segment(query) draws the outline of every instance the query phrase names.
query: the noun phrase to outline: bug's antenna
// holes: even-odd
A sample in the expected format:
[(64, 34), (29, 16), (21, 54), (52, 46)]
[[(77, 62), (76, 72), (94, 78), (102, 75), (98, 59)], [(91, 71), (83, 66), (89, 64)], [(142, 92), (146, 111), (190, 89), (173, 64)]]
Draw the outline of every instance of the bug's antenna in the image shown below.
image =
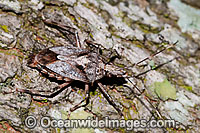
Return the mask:
[(168, 62), (172, 62), (172, 61), (177, 59), (180, 58), (179, 56), (174, 58), (170, 60), (168, 60), (168, 61), (163, 63), (159, 65), (154, 68), (151, 68), (143, 72), (138, 74), (139, 75), (133, 76), (136, 78), (146, 73), (147, 73), (152, 70), (155, 70), (163, 66), (164, 65), (170, 63)]
[(174, 47), (178, 42), (177, 40), (176, 42), (172, 44), (167, 47), (166, 47), (155, 53), (154, 53), (151, 55), (136, 63), (133, 65), (137, 65), (141, 63), (142, 63), (142, 62), (152, 58), (153, 57), (166, 50), (167, 49)]

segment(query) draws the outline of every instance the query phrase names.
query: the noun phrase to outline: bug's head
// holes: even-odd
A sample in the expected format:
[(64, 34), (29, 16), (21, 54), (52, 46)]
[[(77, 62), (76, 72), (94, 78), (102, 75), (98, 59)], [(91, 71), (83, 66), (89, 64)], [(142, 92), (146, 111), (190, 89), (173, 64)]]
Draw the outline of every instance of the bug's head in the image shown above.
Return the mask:
[(104, 69), (106, 72), (106, 76), (111, 77), (111, 76), (124, 77), (125, 74), (126, 76), (126, 71), (123, 70), (123, 69), (111, 64), (106, 64), (104, 68)]

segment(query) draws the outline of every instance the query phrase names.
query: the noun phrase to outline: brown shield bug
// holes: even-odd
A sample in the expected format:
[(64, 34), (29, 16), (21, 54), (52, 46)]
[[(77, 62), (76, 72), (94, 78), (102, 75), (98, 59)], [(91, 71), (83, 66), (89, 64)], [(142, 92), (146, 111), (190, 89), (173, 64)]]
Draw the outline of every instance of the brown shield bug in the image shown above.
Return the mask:
[[(122, 112), (112, 98), (107, 92), (104, 86), (99, 80), (107, 75), (109, 77), (113, 75), (119, 77), (127, 77), (125, 71), (115, 66), (111, 63), (105, 63), (98, 52), (89, 50), (90, 49), (81, 48), (81, 46), (78, 35), (75, 29), (47, 19), (44, 23), (58, 29), (61, 32), (65, 35), (70, 33), (74, 35), (76, 42), (76, 46), (60, 46), (52, 47), (45, 49), (41, 51), (32, 58), (29, 65), (30, 67), (34, 67), (40, 70), (41, 72), (49, 75), (49, 77), (54, 77), (58, 80), (62, 80), (66, 81), (55, 89), (60, 89), (68, 85), (73, 81), (77, 80), (85, 83), (85, 89), (86, 95), (85, 99), (78, 104), (69, 110), (73, 111), (81, 107), (86, 106), (89, 102), (89, 86), (96, 82), (99, 87), (100, 91), (106, 99), (116, 110), (121, 116), (123, 116)], [(177, 42), (157, 52), (137, 63), (134, 65), (137, 65), (144, 61), (149, 59), (154, 56), (167, 49), (174, 46)], [(28, 93), (32, 95), (44, 96), (30, 90), (21, 90), (23, 89), (17, 91)], [(89, 44), (93, 44), (91, 41), (85, 41)], [(87, 102), (83, 105), (80, 105), (85, 101)], [(137, 77), (137, 75), (131, 77)]]

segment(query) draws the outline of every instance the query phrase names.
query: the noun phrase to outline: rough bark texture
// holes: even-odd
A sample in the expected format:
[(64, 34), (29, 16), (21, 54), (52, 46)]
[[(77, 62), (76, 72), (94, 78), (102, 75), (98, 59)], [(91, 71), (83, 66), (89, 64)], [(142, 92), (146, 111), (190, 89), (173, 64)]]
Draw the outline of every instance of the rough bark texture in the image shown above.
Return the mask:
[[(199, 4), (195, 5), (193, 0), (181, 0), (186, 3), (183, 3), (179, 0), (148, 0), (42, 0), (32, 0), (28, 1), (16, 0), (0, 0), (0, 97), (0, 132), (4, 131), (23, 132), (39, 132), (43, 131), (52, 132), (90, 132), (113, 131), (122, 132), (127, 130), (136, 131), (164, 132), (167, 131), (179, 131), (198, 132), (200, 125), (200, 36), (200, 13)], [(52, 98), (31, 96), (30, 94), (22, 93), (18, 92), (17, 89), (24, 89), (46, 91), (52, 91), (60, 82), (40, 74), (40, 72), (27, 66), (29, 56), (37, 53), (44, 48), (61, 45), (74, 45), (57, 30), (44, 24), (44, 19), (52, 19), (77, 29), (79, 34), (82, 45), (86, 47), (84, 40), (88, 39), (97, 43), (103, 47), (103, 56), (109, 60), (109, 54), (115, 50), (122, 58), (114, 61), (116, 66), (123, 68), (133, 78), (123, 79), (127, 82), (121, 82), (112, 78), (108, 80), (102, 81), (105, 87), (109, 88), (108, 92), (113, 98), (122, 110), (125, 118), (129, 120), (138, 119), (173, 119), (178, 123), (176, 128), (135, 128), (129, 124), (129, 128), (122, 127), (117, 129), (107, 128), (53, 128), (55, 127), (43, 128), (39, 122), (43, 116), (47, 116), (53, 119), (83, 119), (96, 116), (99, 120), (109, 115), (109, 119), (120, 119), (119, 115), (116, 111), (105, 99), (96, 86), (92, 92), (89, 105), (85, 108), (81, 108), (71, 113), (69, 109), (85, 98), (84, 87), (84, 83), (74, 83)], [(174, 47), (164, 51), (147, 61), (142, 62), (140, 66), (134, 64), (165, 47), (176, 42), (179, 41)], [(38, 120), (38, 124), (32, 129), (28, 128), (25, 124), (27, 116), (32, 115)], [(149, 69), (153, 69), (146, 73)]]

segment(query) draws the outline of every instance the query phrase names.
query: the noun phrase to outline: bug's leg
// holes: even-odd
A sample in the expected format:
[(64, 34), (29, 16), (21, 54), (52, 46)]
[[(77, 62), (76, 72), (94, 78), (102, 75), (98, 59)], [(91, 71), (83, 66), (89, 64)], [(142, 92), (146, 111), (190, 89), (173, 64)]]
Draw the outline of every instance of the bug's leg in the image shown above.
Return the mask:
[[(97, 52), (97, 53), (101, 55), (102, 53), (102, 49), (106, 49), (103, 47), (102, 46), (102, 45), (91, 41), (86, 39), (85, 41), (87, 45), (93, 47)], [(109, 61), (104, 64), (106, 64), (113, 63), (115, 59), (118, 59), (116, 58), (120, 59), (121, 57), (119, 53), (118, 53), (116, 49), (114, 49), (114, 52), (112, 49), (108, 56), (109, 60)]]
[[(109, 60), (106, 64), (112, 63), (116, 60), (115, 59), (119, 58), (117, 59), (121, 59), (121, 57), (119, 53), (118, 53), (116, 49), (114, 49), (114, 52), (112, 50), (111, 53), (109, 55)], [(113, 53), (117, 53), (114, 55), (112, 55)]]
[(45, 24), (57, 29), (58, 30), (68, 39), (69, 42), (70, 40), (70, 43), (77, 46), (77, 47), (81, 47), (81, 44), (79, 38), (77, 29), (74, 28), (66, 25), (59, 22), (57, 22), (49, 19), (47, 20), (43, 20)]
[[(84, 107), (88, 105), (89, 103), (90, 94), (89, 93), (89, 84), (85, 84), (85, 89), (86, 95), (84, 99), (79, 103), (69, 110), (72, 112), (81, 107)], [(85, 100), (86, 102), (86, 103), (82, 105), (81, 105)]]
[(96, 81), (99, 86), (99, 89), (103, 95), (109, 103), (110, 104), (113, 106), (120, 115), (121, 116), (123, 116), (122, 111), (118, 108), (116, 104), (112, 98), (107, 92), (104, 86), (98, 81)]
[[(56, 95), (60, 92), (61, 92), (63, 88), (70, 84), (72, 81), (67, 81), (69, 82), (66, 82), (54, 88), (55, 91), (56, 89), (56, 92), (45, 91), (33, 90), (20, 89), (16, 89), (16, 91), (29, 94), (34, 96), (49, 97), (50, 98), (55, 96)], [(41, 92), (44, 93), (50, 93), (48, 94), (40, 94)]]
[(101, 45), (92, 41), (85, 39), (87, 40), (84, 40), (88, 46), (91, 46), (96, 48), (100, 48)]
[(91, 49), (92, 47), (92, 50), (97, 52), (97, 53), (101, 55), (102, 54), (102, 50), (105, 49), (102, 45), (94, 42), (86, 39), (86, 40), (83, 41), (86, 43)]

